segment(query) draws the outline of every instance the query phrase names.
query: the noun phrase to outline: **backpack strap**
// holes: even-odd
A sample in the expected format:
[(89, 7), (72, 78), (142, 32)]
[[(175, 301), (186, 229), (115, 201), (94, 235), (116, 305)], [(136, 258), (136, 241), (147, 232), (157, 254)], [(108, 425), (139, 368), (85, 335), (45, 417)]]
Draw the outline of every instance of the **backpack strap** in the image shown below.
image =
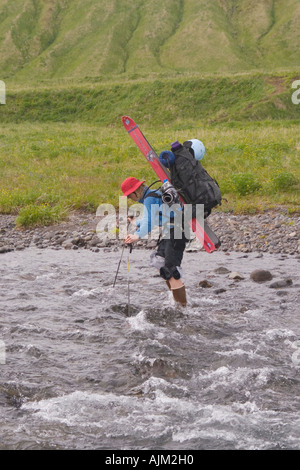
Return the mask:
[[(161, 198), (161, 195), (157, 194), (157, 192), (155, 192), (159, 190), (154, 190), (152, 191), (151, 192), (147, 194), (142, 198), (143, 200), (149, 197), (152, 197)], [(148, 190), (155, 184), (159, 182), (160, 184), (161, 182), (161, 180), (157, 180), (152, 183), (151, 184), (147, 189)]]
[(161, 198), (161, 195), (157, 194), (157, 192), (156, 192), (157, 190), (153, 190), (155, 191), (152, 191), (143, 197), (143, 200), (149, 197)]

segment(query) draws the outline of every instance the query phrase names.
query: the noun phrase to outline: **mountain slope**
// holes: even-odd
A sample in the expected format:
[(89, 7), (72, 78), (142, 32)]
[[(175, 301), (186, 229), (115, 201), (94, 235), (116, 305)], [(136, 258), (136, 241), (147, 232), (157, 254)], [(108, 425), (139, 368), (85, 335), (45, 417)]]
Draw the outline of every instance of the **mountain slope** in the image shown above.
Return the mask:
[(298, 69), (300, 61), (300, 30), (300, 4), (299, 0), (194, 0), (101, 0), (12, 0), (0, 0), (0, 78), (5, 79), (10, 77), (25, 82), (42, 78), (79, 78), (137, 73), (148, 74), (152, 72), (189, 72), (193, 73), (238, 72), (253, 70), (263, 70)]

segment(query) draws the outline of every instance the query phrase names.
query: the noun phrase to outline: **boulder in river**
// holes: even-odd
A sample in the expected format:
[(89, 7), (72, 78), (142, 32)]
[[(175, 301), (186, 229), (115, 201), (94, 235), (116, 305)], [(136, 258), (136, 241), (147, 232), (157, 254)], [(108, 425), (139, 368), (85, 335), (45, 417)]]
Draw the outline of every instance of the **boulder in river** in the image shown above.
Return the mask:
[(270, 284), (269, 288), (276, 288), (274, 289), (287, 287), (289, 286), (293, 284), (293, 283), (292, 279), (288, 278), (289, 279), (284, 279), (276, 281)]
[(265, 282), (271, 280), (273, 277), (270, 271), (259, 269), (255, 270), (250, 274), (250, 277), (253, 281), (258, 282)]
[(205, 280), (203, 280), (199, 282), (199, 286), (203, 288), (211, 288), (212, 286), (212, 285), (209, 281)]
[(239, 280), (243, 280), (244, 278), (240, 273), (236, 272), (231, 272), (228, 277), (230, 278), (228, 279)]
[(213, 271), (217, 274), (225, 274), (230, 273), (230, 270), (225, 267), (221, 266), (217, 268)]

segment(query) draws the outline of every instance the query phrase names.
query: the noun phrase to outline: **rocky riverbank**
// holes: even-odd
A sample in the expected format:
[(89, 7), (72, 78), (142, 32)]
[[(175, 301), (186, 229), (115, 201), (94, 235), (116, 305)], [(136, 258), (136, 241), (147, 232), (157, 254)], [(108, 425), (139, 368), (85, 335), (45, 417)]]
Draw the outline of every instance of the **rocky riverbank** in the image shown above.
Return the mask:
[[(258, 252), (264, 252), (294, 255), (300, 255), (300, 217), (287, 215), (284, 211), (268, 211), (264, 213), (252, 215), (234, 215), (215, 211), (209, 218), (209, 224), (222, 241), (219, 251)], [(98, 251), (102, 248), (115, 249), (122, 241), (97, 234), (96, 229), (100, 219), (92, 214), (74, 213), (69, 216), (68, 220), (56, 225), (45, 227), (37, 227), (29, 229), (23, 229), (16, 227), (14, 215), (0, 215), (0, 254), (17, 250), (23, 250), (30, 246), (35, 246), (39, 248), (66, 249), (73, 249), (84, 248), (94, 251)], [(193, 239), (187, 246), (187, 251), (198, 251), (201, 247), (197, 239)], [(137, 243), (139, 247), (153, 248), (156, 244), (155, 240), (144, 240)]]

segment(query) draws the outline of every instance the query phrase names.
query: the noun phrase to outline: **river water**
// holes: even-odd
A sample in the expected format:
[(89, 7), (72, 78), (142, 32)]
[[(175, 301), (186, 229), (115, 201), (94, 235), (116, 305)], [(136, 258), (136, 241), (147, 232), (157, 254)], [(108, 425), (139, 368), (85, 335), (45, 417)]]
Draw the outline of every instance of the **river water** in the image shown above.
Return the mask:
[[(150, 250), (134, 249), (127, 265), (128, 249), (124, 250), (116, 285), (112, 287), (121, 252), (104, 249), (97, 253), (87, 250), (62, 250), (30, 248), (0, 255), (0, 449), (154, 449), (158, 450), (215, 449), (300, 449), (299, 388), (300, 343), (299, 316), (299, 261), (298, 257), (263, 254), (185, 252), (183, 266), (189, 305), (184, 309), (176, 307), (164, 283), (148, 264)], [(250, 272), (260, 268), (269, 269), (274, 280), (258, 284), (250, 279)], [(214, 270), (220, 267), (239, 272), (244, 279), (236, 280)], [(286, 288), (270, 288), (271, 282), (288, 278), (293, 280)], [(207, 280), (212, 287), (198, 287), (201, 280)]]

